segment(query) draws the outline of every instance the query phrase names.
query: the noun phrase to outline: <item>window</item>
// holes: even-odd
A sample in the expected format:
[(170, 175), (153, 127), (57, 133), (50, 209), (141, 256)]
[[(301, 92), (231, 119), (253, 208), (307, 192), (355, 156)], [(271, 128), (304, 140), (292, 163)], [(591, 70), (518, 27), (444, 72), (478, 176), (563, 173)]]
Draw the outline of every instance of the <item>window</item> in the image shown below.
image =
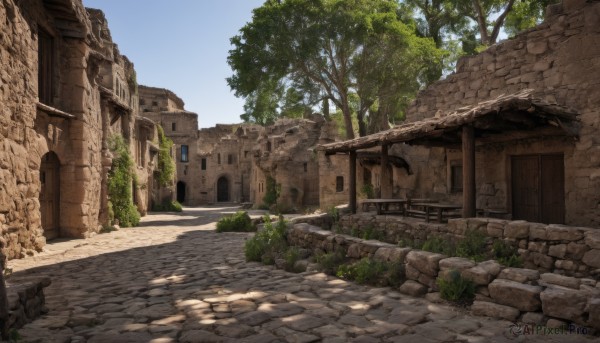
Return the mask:
[(307, 162), (303, 163), (303, 166), (304, 172), (307, 172), (307, 163), (305, 163)]
[(244, 158), (247, 158), (248, 156), (248, 151), (244, 151)]
[(266, 149), (266, 150), (270, 152), (272, 148), (271, 142), (267, 142)]
[(172, 131), (176, 131), (176, 124), (174, 121), (172, 124)]
[(455, 193), (456, 192), (462, 192), (463, 188), (462, 169), (462, 165), (457, 163), (456, 164), (452, 164), (450, 167), (450, 188), (451, 192)]
[(181, 162), (187, 162), (189, 161), (188, 156), (188, 146), (186, 145), (182, 145), (181, 148)]
[(342, 192), (344, 189), (344, 180), (343, 176), (337, 176), (336, 179), (336, 192)]
[(206, 158), (202, 158), (201, 161), (201, 170), (206, 170)]
[(233, 164), (233, 156), (234, 155), (230, 154), (228, 156), (228, 163), (229, 165)]
[(46, 104), (51, 104), (53, 95), (53, 55), (54, 51), (53, 46), (53, 38), (46, 32), (41, 29), (40, 28), (38, 36), (38, 93), (39, 101)]
[(217, 155), (217, 162), (220, 166), (221, 162), (221, 156), (219, 152)]

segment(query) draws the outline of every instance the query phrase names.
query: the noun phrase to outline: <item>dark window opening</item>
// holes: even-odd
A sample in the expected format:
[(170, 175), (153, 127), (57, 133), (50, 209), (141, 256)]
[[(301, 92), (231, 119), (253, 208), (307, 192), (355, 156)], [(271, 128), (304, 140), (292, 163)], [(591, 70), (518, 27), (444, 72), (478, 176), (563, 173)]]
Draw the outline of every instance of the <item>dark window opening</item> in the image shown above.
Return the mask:
[(186, 145), (182, 145), (181, 148), (181, 162), (187, 162), (189, 161), (188, 156), (188, 146)]
[(217, 155), (217, 162), (220, 166), (221, 162), (221, 156), (219, 152)]
[(174, 121), (172, 124), (172, 131), (176, 131), (176, 124)]
[(158, 106), (158, 102), (156, 101), (152, 101), (152, 106)]
[(267, 142), (266, 149), (266, 150), (270, 152), (272, 148), (271, 142)]
[(53, 95), (53, 56), (54, 52), (53, 45), (53, 38), (46, 32), (41, 29), (40, 28), (38, 36), (38, 95), (40, 102), (47, 104), (51, 104)]
[(336, 192), (342, 192), (344, 189), (344, 180), (343, 176), (337, 176), (336, 179)]
[(462, 167), (462, 165), (458, 164), (454, 165), (450, 165), (450, 188), (451, 192), (455, 193), (456, 192), (462, 192), (463, 188)]
[(206, 170), (206, 164), (207, 166), (206, 159), (207, 158), (202, 158), (201, 163), (201, 170)]
[(307, 169), (307, 163), (305, 163), (307, 162), (303, 163), (303, 166), (304, 172), (307, 172), (308, 167)]
[(249, 151), (244, 151), (244, 158), (247, 158), (248, 152)]
[(233, 164), (233, 156), (234, 155), (230, 154), (228, 156), (228, 164), (231, 164), (229, 165)]

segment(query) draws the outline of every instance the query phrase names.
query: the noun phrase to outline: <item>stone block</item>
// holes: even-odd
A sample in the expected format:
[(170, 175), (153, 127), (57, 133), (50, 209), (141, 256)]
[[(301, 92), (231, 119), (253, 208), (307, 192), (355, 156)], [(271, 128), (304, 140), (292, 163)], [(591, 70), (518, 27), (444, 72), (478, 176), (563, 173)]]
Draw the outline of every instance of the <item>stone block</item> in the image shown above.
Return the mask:
[(594, 268), (600, 268), (600, 249), (593, 249), (584, 254), (584, 255), (582, 259), (583, 262), (587, 265)]
[(500, 267), (494, 268), (493, 264), (487, 264), (481, 263), (476, 266), (462, 271), (462, 276), (472, 281), (478, 285), (486, 285), (490, 283), (500, 271)]
[(573, 259), (580, 260), (589, 249), (588, 245), (572, 242), (571, 242), (567, 244), (567, 249), (566, 251), (568, 256), (569, 256)]
[(415, 280), (415, 281), (419, 279), (420, 272), (415, 268), (412, 266), (408, 264), (406, 264), (405, 268), (406, 278), (411, 280)]
[(600, 298), (593, 298), (588, 301), (588, 305), (589, 317), (587, 324), (595, 328), (596, 329), (600, 329)]
[(576, 241), (582, 239), (584, 235), (583, 230), (573, 227), (565, 226), (556, 224), (552, 224), (546, 227), (547, 235), (547, 240), (556, 241)]
[(356, 243), (352, 243), (348, 248), (347, 253), (347, 257), (357, 259), (361, 258), (361, 248), (360, 244)]
[(543, 313), (548, 316), (569, 320), (577, 323), (584, 324), (584, 314), (587, 301), (587, 297), (584, 292), (559, 286), (555, 286), (553, 287), (549, 287), (540, 293), (540, 297), (542, 304)]
[(399, 289), (401, 293), (402, 293), (417, 297), (420, 297), (427, 293), (428, 289), (428, 287), (417, 282), (412, 280), (408, 280), (402, 284)]
[(524, 284), (510, 280), (501, 279), (497, 279), (488, 285), (491, 298), (497, 303), (513, 307), (523, 311), (539, 311), (541, 304), (539, 297), (542, 287)]
[(538, 42), (532, 41), (527, 43), (527, 52), (531, 54), (537, 55), (542, 54), (547, 51), (548, 47), (547, 41), (543, 40), (545, 41), (536, 41)]
[(507, 238), (515, 238), (513, 239), (527, 238), (529, 235), (529, 223), (525, 221), (510, 221), (506, 226), (504, 230), (504, 236)]
[(504, 230), (504, 226), (502, 223), (494, 222), (489, 222), (487, 225), (486, 230), (487, 234), (489, 237), (493, 237), (502, 238), (503, 236)]
[(462, 270), (474, 267), (477, 264), (471, 260), (465, 258), (457, 257), (449, 257), (451, 258), (446, 258), (439, 261), (439, 266), (440, 270), (455, 270), (462, 271)]
[(559, 244), (557, 245), (553, 245), (549, 246), (548, 253), (548, 255), (559, 258), (564, 258), (566, 254), (567, 249), (567, 245), (565, 244)]
[(547, 226), (542, 224), (536, 223), (531, 223), (529, 229), (529, 239), (532, 240), (547, 240), (547, 229), (546, 231)]
[(585, 232), (584, 237), (585, 235), (585, 244), (587, 244), (590, 248), (595, 249), (600, 249), (600, 230), (590, 230)]
[(528, 312), (522, 315), (521, 322), (527, 324), (542, 325), (545, 319), (545, 317), (542, 313), (538, 312)]
[(411, 250), (407, 255), (406, 259), (407, 263), (415, 268), (421, 272), (431, 276), (436, 276), (439, 270), (439, 261), (447, 257), (441, 254), (429, 252), (416, 250)]
[(412, 250), (411, 248), (391, 247), (380, 247), (375, 253), (373, 258), (379, 261), (404, 263), (407, 254)]
[(540, 280), (546, 283), (565, 287), (575, 289), (579, 289), (581, 283), (580, 279), (575, 278), (556, 274), (552, 273), (545, 273), (540, 275)]
[(539, 271), (530, 269), (518, 268), (505, 268), (499, 273), (498, 279), (505, 279), (514, 281), (524, 283), (535, 281), (539, 279), (540, 275)]
[(475, 301), (471, 307), (472, 312), (476, 315), (504, 319), (513, 322), (519, 317), (520, 311), (515, 308), (490, 302), (480, 301)]
[(530, 255), (532, 262), (536, 265), (546, 269), (550, 270), (554, 264), (554, 259), (551, 257), (541, 253), (533, 252)]

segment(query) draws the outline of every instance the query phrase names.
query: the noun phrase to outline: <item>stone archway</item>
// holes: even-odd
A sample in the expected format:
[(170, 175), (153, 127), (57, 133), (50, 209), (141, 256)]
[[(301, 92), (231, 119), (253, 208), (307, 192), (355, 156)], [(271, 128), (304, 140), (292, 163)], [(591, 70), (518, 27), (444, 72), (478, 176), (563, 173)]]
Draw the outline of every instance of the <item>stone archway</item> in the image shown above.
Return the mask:
[(217, 184), (217, 202), (228, 202), (230, 201), (229, 190), (229, 181), (227, 177), (223, 176), (222, 176), (218, 179)]
[(60, 163), (58, 157), (54, 152), (51, 151), (42, 156), (40, 168), (40, 180), (41, 188), (39, 197), (40, 207), (41, 222), (45, 238), (49, 240), (60, 237)]
[(186, 183), (182, 181), (178, 181), (180, 182), (177, 182), (177, 201), (180, 203), (184, 203), (186, 198)]

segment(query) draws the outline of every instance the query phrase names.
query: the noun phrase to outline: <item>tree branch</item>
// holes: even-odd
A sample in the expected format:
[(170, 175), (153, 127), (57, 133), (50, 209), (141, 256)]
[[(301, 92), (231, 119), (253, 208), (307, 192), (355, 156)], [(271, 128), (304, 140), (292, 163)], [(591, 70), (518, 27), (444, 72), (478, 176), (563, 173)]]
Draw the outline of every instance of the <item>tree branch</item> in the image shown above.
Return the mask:
[(490, 44), (494, 44), (496, 41), (499, 34), (500, 29), (503, 25), (504, 21), (506, 18), (508, 14), (512, 9), (513, 3), (514, 5), (515, 0), (510, 0), (507, 5), (507, 6), (501, 15), (497, 19), (493, 29), (491, 37), (489, 38), (490, 42)]

